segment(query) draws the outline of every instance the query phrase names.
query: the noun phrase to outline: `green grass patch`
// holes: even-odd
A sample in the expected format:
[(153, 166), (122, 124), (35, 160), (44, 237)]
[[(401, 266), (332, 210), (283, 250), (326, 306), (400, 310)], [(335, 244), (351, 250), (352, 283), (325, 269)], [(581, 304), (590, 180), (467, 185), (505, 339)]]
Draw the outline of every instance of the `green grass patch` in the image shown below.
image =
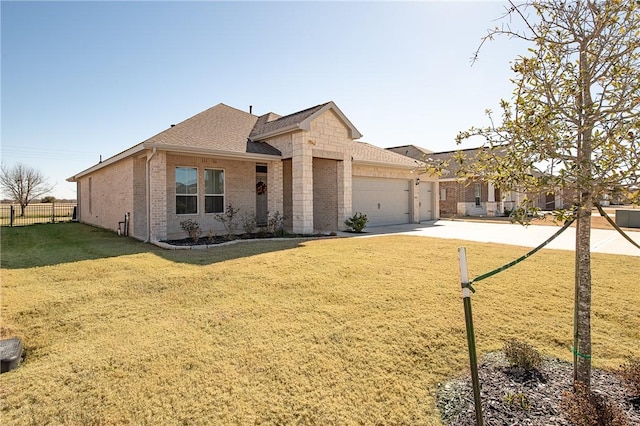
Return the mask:
[[(2, 229), (1, 288), (2, 336), (20, 336), (28, 353), (21, 368), (0, 376), (0, 412), (3, 422), (14, 424), (440, 424), (434, 400), (438, 384), (467, 371), (467, 353), (456, 249), (466, 245), (471, 276), (476, 276), (526, 253), (525, 248), (407, 236), (310, 240), (263, 241), (189, 251), (167, 251), (88, 226), (72, 223)], [(528, 260), (477, 285), (473, 305), (479, 354), (501, 349), (505, 340), (513, 338), (528, 342), (543, 353), (569, 361), (573, 324), (573, 252), (543, 250)], [(636, 257), (593, 254), (593, 363), (596, 368), (614, 369), (629, 356), (640, 357), (640, 306), (634, 286), (640, 273), (640, 263)]]

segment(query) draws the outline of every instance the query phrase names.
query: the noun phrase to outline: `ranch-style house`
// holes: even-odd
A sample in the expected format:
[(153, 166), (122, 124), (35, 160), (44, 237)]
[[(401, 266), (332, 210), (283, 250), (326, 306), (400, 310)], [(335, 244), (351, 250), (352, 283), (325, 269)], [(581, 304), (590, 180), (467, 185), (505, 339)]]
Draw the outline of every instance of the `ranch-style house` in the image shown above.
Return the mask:
[(259, 116), (223, 104), (219, 104), (163, 131), (156, 135), (67, 179), (77, 183), (78, 221), (116, 231), (127, 216), (130, 236), (146, 241), (159, 241), (187, 237), (179, 222), (189, 219), (195, 220), (204, 232), (223, 233), (223, 224), (215, 218), (231, 206), (241, 214), (254, 215), (258, 225), (263, 225), (276, 213), (284, 218), (285, 229), (291, 233), (307, 234), (345, 230), (344, 221), (357, 212), (367, 214), (370, 226), (411, 223), (438, 218), (438, 178), (424, 174), (414, 159), (359, 141), (361, 134), (333, 101), (284, 116), (270, 113)]

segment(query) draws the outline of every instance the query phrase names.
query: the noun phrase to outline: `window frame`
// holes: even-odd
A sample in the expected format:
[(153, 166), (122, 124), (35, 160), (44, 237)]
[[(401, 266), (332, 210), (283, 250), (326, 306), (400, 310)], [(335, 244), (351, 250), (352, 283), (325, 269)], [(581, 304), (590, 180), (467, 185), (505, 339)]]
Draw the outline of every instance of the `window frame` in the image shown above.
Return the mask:
[[(175, 194), (175, 213), (180, 216), (187, 215), (197, 215), (199, 211), (199, 201), (198, 203), (199, 195), (199, 178), (198, 167), (190, 166), (176, 166), (174, 172)], [(195, 171), (195, 193), (178, 193), (178, 169), (186, 169)], [(195, 212), (188, 212), (190, 211), (182, 212), (178, 212), (178, 197), (191, 197), (195, 198)], [(188, 188), (188, 185), (185, 185), (185, 188)], [(188, 205), (184, 206), (188, 208)]]
[[(225, 211), (226, 187), (226, 173), (224, 168), (210, 168), (208, 167), (203, 169), (203, 183), (204, 191), (203, 189), (204, 203), (204, 214), (223, 214)], [(222, 175), (222, 193), (207, 193), (207, 171), (220, 172)], [(216, 198), (222, 198), (222, 206), (221, 211), (207, 211), (207, 197)], [(215, 173), (214, 175), (214, 191), (215, 189)]]

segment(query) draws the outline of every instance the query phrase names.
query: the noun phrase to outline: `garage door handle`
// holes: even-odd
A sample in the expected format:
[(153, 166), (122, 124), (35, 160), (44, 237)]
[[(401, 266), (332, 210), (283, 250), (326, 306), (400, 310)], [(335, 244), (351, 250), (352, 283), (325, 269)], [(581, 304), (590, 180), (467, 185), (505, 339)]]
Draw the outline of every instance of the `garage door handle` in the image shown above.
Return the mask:
[(379, 210), (381, 206), (379, 202), (378, 204), (378, 208)]

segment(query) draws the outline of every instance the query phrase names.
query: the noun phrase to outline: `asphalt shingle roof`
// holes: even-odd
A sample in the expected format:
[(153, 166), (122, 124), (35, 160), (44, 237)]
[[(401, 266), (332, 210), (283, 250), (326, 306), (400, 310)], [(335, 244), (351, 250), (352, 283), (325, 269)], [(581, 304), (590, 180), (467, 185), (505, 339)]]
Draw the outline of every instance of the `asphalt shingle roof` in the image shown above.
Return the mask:
[(328, 104), (329, 103), (324, 103), (292, 114), (273, 119), (274, 114), (270, 113), (259, 117), (249, 137), (250, 138), (256, 138), (262, 135), (267, 134), (296, 125), (305, 120)]
[(226, 151), (234, 153), (244, 153), (248, 152), (247, 138), (257, 121), (257, 117), (246, 112), (233, 108), (221, 103), (198, 114), (148, 139), (142, 143), (155, 143), (174, 146), (178, 148), (187, 148), (210, 149), (218, 151)]
[[(73, 179), (89, 171), (93, 171), (119, 160), (123, 156), (138, 152), (142, 149), (157, 146), (161, 149), (193, 151), (199, 151), (204, 153), (257, 154), (281, 156), (281, 151), (259, 139), (261, 135), (267, 136), (280, 132), (294, 131), (307, 120), (324, 108), (337, 108), (331, 101), (285, 116), (269, 113), (258, 117), (252, 114), (221, 103), (189, 118), (116, 155), (112, 156), (103, 163), (95, 165), (73, 177)], [(419, 164), (412, 159), (363, 142), (352, 141), (353, 160), (357, 161), (397, 167), (415, 167)], [(362, 136), (338, 109), (338, 114), (350, 129), (351, 135), (355, 140)]]
[(401, 166), (409, 168), (415, 168), (420, 167), (421, 163), (413, 159), (403, 155), (377, 147), (368, 143), (359, 141), (353, 141), (352, 155), (354, 162), (365, 162), (378, 163), (390, 166)]

